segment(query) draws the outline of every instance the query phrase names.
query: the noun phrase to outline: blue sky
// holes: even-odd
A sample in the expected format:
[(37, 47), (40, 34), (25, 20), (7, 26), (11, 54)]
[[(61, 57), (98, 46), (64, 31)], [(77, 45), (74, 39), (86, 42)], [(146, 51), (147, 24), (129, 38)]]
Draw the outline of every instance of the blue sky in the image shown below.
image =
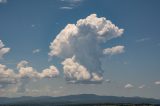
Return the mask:
[[(158, 93), (160, 88), (160, 84), (155, 84), (156, 81), (160, 81), (160, 33), (159, 27), (160, 23), (160, 16), (159, 9), (160, 1), (156, 0), (153, 1), (149, 0), (133, 0), (135, 1), (127, 0), (79, 0), (10, 0), (0, 0), (0, 39), (5, 45), (5, 47), (9, 47), (11, 50), (0, 59), (0, 64), (6, 65), (7, 67), (12, 69), (17, 72), (16, 66), (20, 61), (24, 60), (28, 61), (30, 65), (39, 71), (49, 67), (51, 65), (55, 65), (60, 72), (60, 76), (56, 78), (49, 80), (46, 79), (35, 82), (30, 82), (26, 87), (27, 91), (22, 93), (16, 92), (11, 92), (7, 93), (1, 92), (4, 96), (21, 96), (26, 95), (37, 96), (44, 95), (57, 96), (73, 94), (86, 93), (92, 93), (100, 95), (127, 96), (137, 96), (159, 98), (160, 100), (160, 96)], [(96, 17), (104, 17), (109, 20), (117, 26), (124, 29), (122, 37), (110, 40), (106, 43), (101, 46), (104, 48), (109, 48), (118, 45), (125, 45), (125, 52), (121, 54), (110, 56), (103, 60), (102, 66), (104, 71), (103, 77), (104, 81), (110, 79), (110, 82), (105, 81), (101, 84), (68, 84), (63, 77), (62, 60), (56, 56), (52, 57), (52, 61), (48, 61), (49, 59), (48, 53), (51, 52), (49, 48), (50, 44), (65, 26), (70, 23), (76, 24), (77, 20), (86, 18), (88, 16), (93, 13), (98, 15)], [(127, 84), (133, 85), (130, 90), (124, 87)], [(37, 54), (32, 52), (37, 49), (38, 50)], [(138, 87), (145, 84), (145, 87), (140, 88)], [(37, 90), (38, 92), (33, 92)]]

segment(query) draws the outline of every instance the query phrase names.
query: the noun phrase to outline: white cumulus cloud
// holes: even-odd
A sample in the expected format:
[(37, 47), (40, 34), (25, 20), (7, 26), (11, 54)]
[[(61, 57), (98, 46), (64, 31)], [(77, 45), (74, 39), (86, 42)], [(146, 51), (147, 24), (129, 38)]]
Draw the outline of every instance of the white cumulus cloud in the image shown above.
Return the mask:
[(129, 89), (130, 89), (134, 87), (132, 84), (127, 84), (123, 87)]
[(10, 48), (3, 47), (5, 46), (1, 40), (0, 41), (0, 59), (4, 57), (3, 56), (9, 52), (10, 50)]
[(81, 81), (85, 80), (89, 80), (91, 76), (87, 69), (83, 66), (77, 62), (76, 61), (74, 57), (72, 58), (68, 58), (64, 61), (61, 63), (64, 65), (63, 68), (65, 76), (67, 80), (76, 80), (80, 81), (83, 80)]
[(20, 61), (17, 65), (17, 69), (20, 69), (22, 67), (27, 67), (28, 63), (26, 60), (24, 60)]
[(19, 70), (19, 74), (18, 74), (20, 78), (24, 79), (23, 78), (25, 79), (30, 78), (28, 79), (36, 78), (34, 79), (40, 78), (39, 74), (34, 68), (30, 67), (21, 67)]
[(53, 78), (59, 75), (59, 72), (57, 68), (53, 65), (52, 65), (48, 68), (41, 71), (43, 72), (38, 72), (37, 70), (32, 67), (28, 66), (29, 62), (28, 62), (24, 60), (23, 60), (17, 64), (17, 69), (19, 69), (18, 77), (21, 78), (37, 79), (48, 78)]
[(17, 74), (18, 78), (20, 81), (20, 85), (18, 91), (20, 92), (24, 92), (26, 90), (26, 86), (29, 82), (33, 80), (37, 80), (47, 78), (54, 78), (58, 76), (59, 74), (59, 70), (53, 65), (52, 64), (49, 68), (42, 70), (42, 72), (37, 71), (37, 70), (32, 67), (31, 68), (28, 64), (30, 63), (24, 60), (21, 61), (21, 62), (17, 64), (17, 68), (19, 69), (19, 73)]
[(156, 81), (154, 82), (156, 85), (160, 85), (160, 81)]
[(0, 64), (0, 82), (1, 88), (6, 87), (9, 85), (14, 84), (18, 83), (17, 82), (16, 74), (15, 74), (13, 70), (8, 68), (4, 65)]
[(120, 37), (123, 33), (123, 29), (120, 29), (116, 26), (109, 20), (108, 20), (104, 17), (98, 18), (96, 14), (92, 14), (90, 15), (84, 19), (82, 19), (78, 20), (76, 24), (68, 24), (57, 36), (50, 45), (50, 49), (49, 56), (56, 56), (61, 58), (65, 60), (62, 63), (64, 71), (65, 78), (70, 81), (73, 82), (78, 81), (82, 82), (87, 81), (94, 82), (98, 81), (102, 81), (103, 77), (103, 75), (102, 77), (103, 71), (101, 67), (101, 61), (100, 59), (104, 56), (102, 47), (101, 49), (101, 44), (106, 42), (114, 38)]
[(43, 70), (41, 74), (40, 72), (40, 76), (43, 78), (51, 78), (55, 77), (59, 75), (59, 72), (57, 68), (53, 65), (52, 65), (48, 68)]
[(4, 88), (7, 89), (9, 85), (13, 85), (18, 87), (17, 90), (19, 92), (24, 92), (26, 88), (26, 85), (31, 81), (47, 78), (54, 78), (58, 76), (59, 74), (59, 70), (53, 65), (52, 65), (48, 68), (43, 70), (40, 72), (35, 69), (27, 64), (29, 64), (30, 63), (24, 60), (21, 61), (17, 64), (17, 66), (18, 72), (16, 73), (15, 74), (14, 70), (8, 68), (4, 65), (0, 64), (0, 88)]
[(107, 48), (103, 50), (103, 54), (109, 55), (113, 55), (117, 54), (124, 53), (125, 49), (124, 51), (124, 46), (118, 45), (119, 46), (115, 46), (111, 48)]

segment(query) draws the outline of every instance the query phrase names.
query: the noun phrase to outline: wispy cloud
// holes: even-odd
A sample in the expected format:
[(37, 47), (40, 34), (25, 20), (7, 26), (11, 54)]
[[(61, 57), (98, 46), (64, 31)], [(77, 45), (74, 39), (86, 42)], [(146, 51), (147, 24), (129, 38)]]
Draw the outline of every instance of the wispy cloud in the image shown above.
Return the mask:
[(60, 9), (64, 9), (69, 10), (74, 8), (72, 7), (60, 7)]
[(31, 26), (32, 28), (35, 27), (35, 24), (32, 24)]
[(7, 0), (0, 0), (0, 3), (7, 3)]
[(142, 89), (146, 87), (146, 85), (142, 84), (144, 85), (140, 85), (138, 88)]
[(137, 39), (136, 42), (144, 42), (150, 40), (150, 38), (146, 37), (148, 38), (145, 38)]
[(106, 79), (105, 82), (110, 83), (111, 83), (111, 80), (110, 79)]
[(0, 59), (4, 57), (3, 56), (9, 52), (10, 50), (10, 48), (6, 48), (2, 41), (0, 39)]
[(128, 61), (124, 61), (123, 64), (126, 65), (130, 63)]
[(61, 0), (62, 2), (75, 3), (79, 3), (83, 1), (84, 0)]
[(62, 6), (58, 9), (61, 9), (66, 10), (64, 9), (69, 10), (70, 10), (77, 7), (81, 4), (83, 0), (62, 0), (60, 1), (65, 3), (65, 6)]
[(41, 52), (40, 51), (40, 49), (36, 49), (32, 51), (33, 54)]

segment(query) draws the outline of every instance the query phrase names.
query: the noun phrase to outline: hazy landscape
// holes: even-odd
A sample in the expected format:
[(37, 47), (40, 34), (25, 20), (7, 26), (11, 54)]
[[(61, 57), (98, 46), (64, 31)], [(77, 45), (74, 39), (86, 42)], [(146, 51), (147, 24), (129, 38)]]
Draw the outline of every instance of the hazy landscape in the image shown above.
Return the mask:
[(160, 0), (0, 0), (0, 106), (160, 106)]
[(82, 106), (112, 106), (116, 105), (121, 106), (133, 106), (131, 105), (136, 104), (136, 106), (156, 106), (160, 105), (160, 100), (156, 99), (147, 98), (133, 97), (124, 97), (106, 96), (101, 96), (90, 94), (83, 94), (79, 95), (74, 95), (58, 97), (51, 97), (47, 96), (35, 97), (27, 97), (9, 98), (0, 98), (0, 106), (5, 106), (9, 105), (14, 106), (26, 106), (30, 105), (32, 106), (36, 105), (43, 106), (61, 106), (66, 105), (71, 106), (69, 105)]

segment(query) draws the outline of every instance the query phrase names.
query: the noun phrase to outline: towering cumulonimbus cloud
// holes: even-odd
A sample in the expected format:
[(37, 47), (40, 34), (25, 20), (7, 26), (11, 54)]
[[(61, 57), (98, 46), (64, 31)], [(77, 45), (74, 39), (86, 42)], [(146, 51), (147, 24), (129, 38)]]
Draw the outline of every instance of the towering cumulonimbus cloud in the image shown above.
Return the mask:
[(10, 48), (3, 47), (5, 46), (1, 40), (0, 41), (0, 59), (3, 58), (4, 55), (10, 51)]
[(116, 26), (110, 21), (103, 17), (99, 18), (98, 18), (96, 14), (92, 14), (90, 15), (84, 19), (82, 19), (78, 20), (76, 24), (68, 24), (57, 36), (50, 45), (50, 49), (49, 56), (53, 57), (54, 56), (60, 57), (61, 58), (65, 60), (62, 63), (65, 77), (67, 81), (74, 82), (86, 83), (86, 82), (90, 83), (101, 82), (103, 79), (103, 71), (101, 67), (101, 63), (100, 59), (104, 56), (103, 51), (102, 46), (101, 48), (102, 43), (106, 43), (109, 40), (119, 37), (123, 34), (123, 29), (120, 29)]

